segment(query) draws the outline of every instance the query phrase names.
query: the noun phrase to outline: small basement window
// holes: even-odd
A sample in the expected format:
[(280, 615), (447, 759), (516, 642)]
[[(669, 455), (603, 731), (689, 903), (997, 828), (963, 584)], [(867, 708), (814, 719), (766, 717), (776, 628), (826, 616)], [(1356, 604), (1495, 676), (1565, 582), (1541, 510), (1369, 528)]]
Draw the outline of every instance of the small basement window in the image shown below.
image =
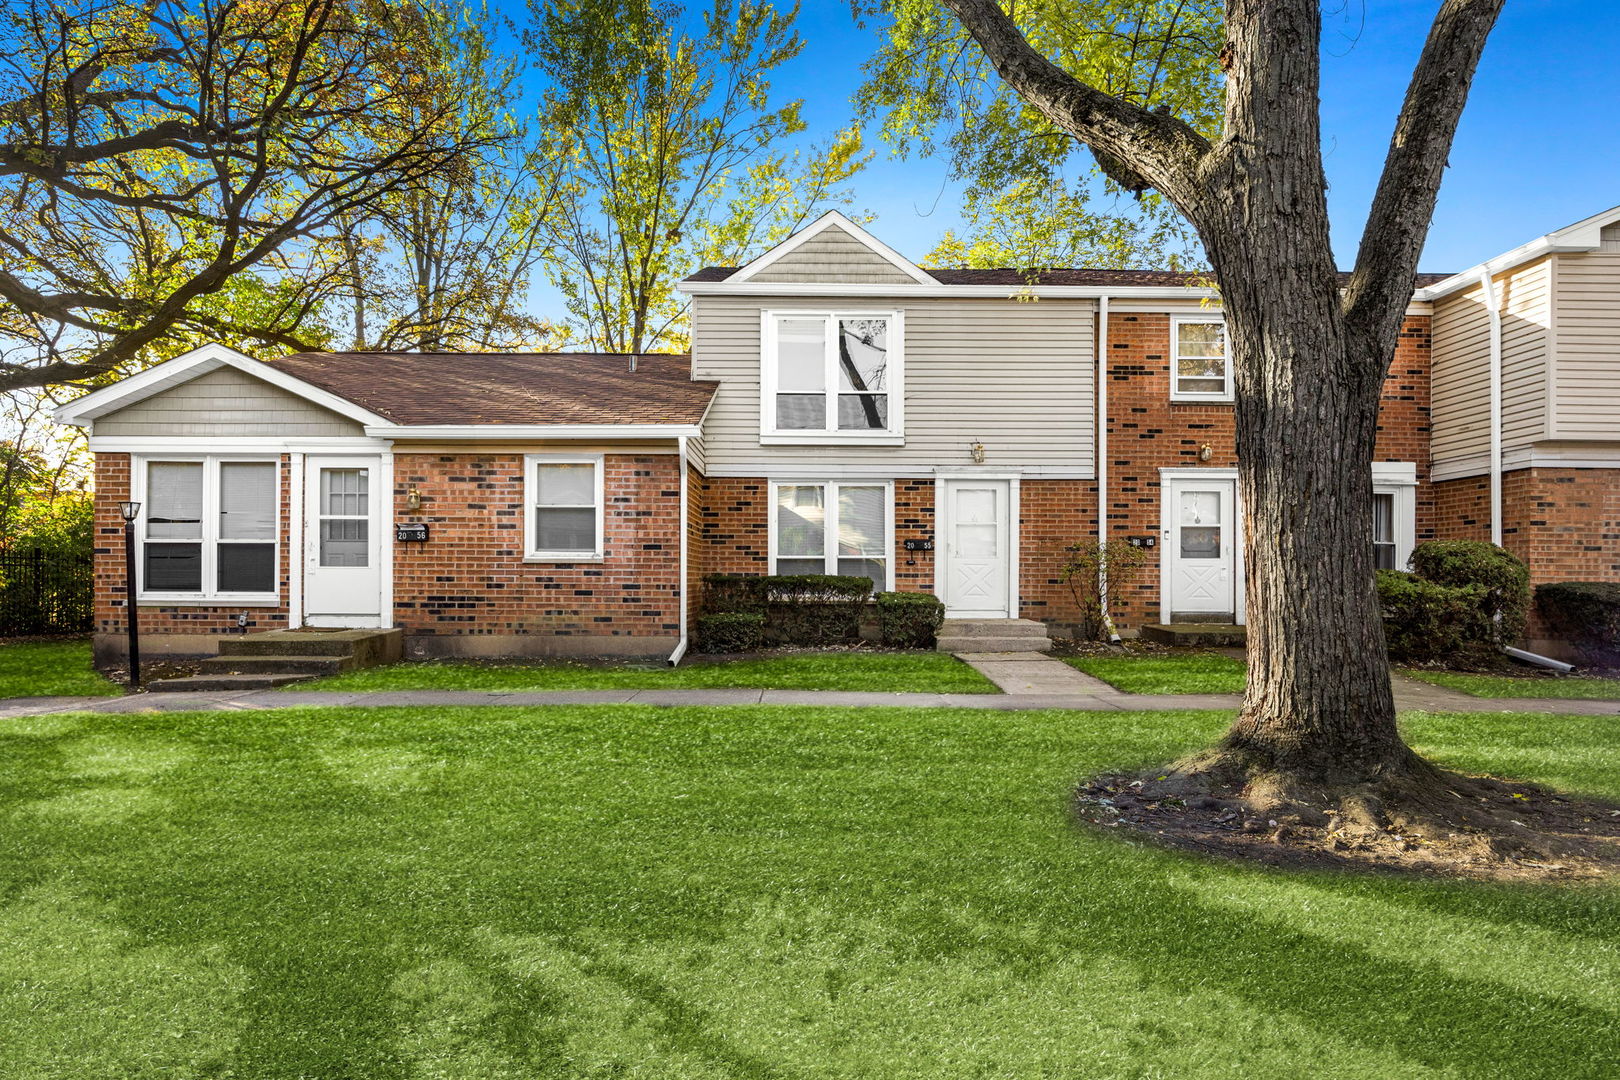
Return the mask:
[(143, 523), (139, 556), (140, 599), (259, 601), (276, 598), (279, 537), (279, 465), (274, 460), (227, 460), (204, 458), (191, 460), (146, 460), (136, 474), (141, 483), (135, 497), (142, 503)]
[(526, 477), (525, 558), (534, 561), (592, 561), (604, 558), (603, 513), (603, 457), (599, 455), (526, 455)]
[(1233, 382), (1224, 322), (1220, 317), (1189, 317), (1172, 318), (1171, 333), (1172, 358), (1171, 365), (1171, 401), (1230, 402), (1233, 398)]

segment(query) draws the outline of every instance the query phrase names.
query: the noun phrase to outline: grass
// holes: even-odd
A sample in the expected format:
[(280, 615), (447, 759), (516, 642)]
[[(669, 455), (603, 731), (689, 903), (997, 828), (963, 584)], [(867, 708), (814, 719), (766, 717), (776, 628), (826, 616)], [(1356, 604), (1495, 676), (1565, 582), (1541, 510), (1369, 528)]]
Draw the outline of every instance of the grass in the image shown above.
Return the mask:
[(119, 694), (119, 688), (91, 668), (91, 647), (89, 641), (37, 640), (12, 639), (0, 643), (0, 698), (47, 696), (102, 696)]
[(1242, 662), (1227, 656), (1209, 653), (1154, 654), (1135, 656), (1099, 656), (1067, 658), (1067, 663), (1112, 685), (1123, 692), (1137, 694), (1241, 694), (1245, 684), (1245, 668)]
[[(1277, 870), (1201, 860), (1073, 827), (1065, 800), (1081, 776), (1167, 759), (1212, 739), (1227, 720), (1218, 713), (1162, 714), (600, 706), (533, 709), (395, 709), (47, 716), (0, 723), (0, 1074), (8, 1079), (157, 1077), (718, 1080), (889, 1078), (1592, 1078), (1612, 1076), (1620, 1031), (1620, 892), (1612, 887), (1519, 887)], [(1409, 736), (1446, 762), (1619, 797), (1610, 726), (1599, 718), (1480, 715), (1407, 717)]]
[(966, 664), (944, 653), (867, 653), (847, 652), (798, 654), (749, 660), (690, 662), (673, 669), (663, 665), (623, 663), (603, 666), (561, 662), (542, 664), (497, 664), (462, 662), (415, 662), (372, 668), (287, 687), (291, 691), (499, 690), (692, 689), (732, 688), (892, 692), (995, 693), (995, 686)]
[(1604, 700), (1620, 700), (1620, 679), (1570, 676), (1554, 677), (1522, 677), (1433, 671), (1417, 669), (1404, 669), (1402, 673), (1415, 679), (1482, 698), (1526, 698)]

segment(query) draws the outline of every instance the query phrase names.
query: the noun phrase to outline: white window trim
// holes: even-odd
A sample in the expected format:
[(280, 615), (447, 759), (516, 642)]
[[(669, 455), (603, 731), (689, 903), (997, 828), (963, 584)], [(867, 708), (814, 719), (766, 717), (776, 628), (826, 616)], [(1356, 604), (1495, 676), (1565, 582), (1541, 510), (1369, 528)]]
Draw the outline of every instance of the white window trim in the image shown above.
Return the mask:
[(1411, 463), (1374, 463), (1372, 469), (1373, 493), (1393, 495), (1393, 526), (1396, 570), (1407, 570), (1415, 545), (1415, 502), (1416, 486), (1415, 465)]
[(1219, 315), (1200, 314), (1196, 315), (1174, 315), (1171, 319), (1168, 355), (1170, 372), (1170, 401), (1197, 403), (1231, 403), (1234, 399), (1233, 368), (1229, 336), (1222, 334), (1225, 346), (1225, 362), (1224, 389), (1219, 392), (1192, 392), (1179, 390), (1179, 329), (1184, 324), (1220, 324), (1224, 327), (1224, 318)]
[[(282, 546), (286, 523), (282, 515), (281, 494), (284, 475), (279, 456), (218, 454), (156, 454), (131, 456), (131, 499), (142, 504), (136, 530), (137, 549), (136, 568), (137, 579), (136, 600), (138, 604), (184, 606), (279, 606), (280, 596)], [(218, 581), (217, 549), (221, 541), (218, 535), (219, 499), (219, 465), (225, 462), (253, 462), (273, 464), (276, 468), (276, 526), (273, 544), (273, 563), (276, 587), (266, 592), (221, 592), (209, 587)], [(145, 589), (145, 555), (147, 519), (151, 505), (147, 493), (148, 464), (155, 463), (201, 464), (203, 468), (202, 536), (197, 542), (202, 547), (201, 580), (202, 590), (190, 592), (156, 592)]]
[[(605, 454), (526, 454), (524, 458), (524, 528), (524, 562), (565, 563), (605, 562)], [(543, 464), (590, 464), (594, 466), (595, 494), (595, 551), (549, 551), (536, 549), (535, 516), (537, 490), (536, 467)]]
[[(876, 310), (855, 308), (783, 309), (761, 310), (761, 348), (760, 445), (833, 445), (904, 446), (904, 312), (900, 310)], [(776, 428), (777, 364), (777, 321), (785, 317), (835, 319), (846, 317), (887, 319), (889, 323), (889, 342), (885, 376), (887, 381), (888, 427), (883, 431), (826, 429), (822, 430), (780, 430)], [(829, 337), (827, 344), (826, 390), (830, 422), (836, 423), (837, 380), (836, 341)]]
[(827, 513), (824, 536), (824, 574), (837, 575), (837, 534), (838, 522), (837, 489), (844, 486), (861, 487), (881, 487), (884, 491), (884, 548), (885, 580), (883, 591), (895, 591), (894, 510), (894, 482), (890, 480), (831, 480), (818, 477), (772, 480), (768, 484), (768, 574), (775, 576), (778, 572), (778, 509), (779, 489), (785, 486), (822, 486), (828, 490), (824, 498)]

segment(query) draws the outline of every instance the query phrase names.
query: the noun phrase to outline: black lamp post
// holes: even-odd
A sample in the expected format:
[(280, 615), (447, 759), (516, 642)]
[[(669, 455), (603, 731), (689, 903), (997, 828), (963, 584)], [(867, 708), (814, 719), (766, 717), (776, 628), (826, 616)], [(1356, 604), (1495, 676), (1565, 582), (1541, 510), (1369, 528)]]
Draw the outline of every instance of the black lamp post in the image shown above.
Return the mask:
[(129, 501), (120, 503), (120, 511), (124, 521), (124, 532), (126, 567), (126, 622), (128, 635), (129, 675), (129, 685), (131, 689), (140, 689), (140, 663), (138, 639), (138, 616), (136, 574), (135, 523), (141, 507), (140, 502)]

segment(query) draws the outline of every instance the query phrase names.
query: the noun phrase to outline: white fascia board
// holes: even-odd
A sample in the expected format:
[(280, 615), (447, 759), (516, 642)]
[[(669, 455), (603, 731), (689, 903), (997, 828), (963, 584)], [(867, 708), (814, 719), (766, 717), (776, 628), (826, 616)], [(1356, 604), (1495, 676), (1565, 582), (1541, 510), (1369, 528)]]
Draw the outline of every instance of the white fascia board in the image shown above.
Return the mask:
[(693, 437), (701, 436), (701, 427), (695, 424), (526, 424), (444, 425), (403, 425), (380, 424), (367, 426), (365, 432), (369, 437), (398, 440), (561, 440), (580, 439), (613, 440), (676, 439), (682, 436)]
[(938, 285), (937, 281), (923, 270), (837, 210), (829, 210), (814, 222), (739, 269), (728, 278), (726, 283), (743, 283), (773, 264), (828, 228), (837, 227), (848, 233), (899, 270), (921, 285)]
[(1218, 291), (1211, 289), (1176, 287), (1067, 286), (957, 285), (934, 284), (923, 286), (888, 285), (863, 283), (754, 283), (729, 280), (720, 282), (679, 282), (677, 288), (690, 295), (841, 297), (934, 298), (971, 298), (1016, 299), (1028, 297), (1095, 299), (1102, 296), (1153, 299), (1187, 299), (1218, 298)]
[[(937, 466), (925, 464), (822, 464), (800, 461), (711, 465), (703, 470), (702, 476), (718, 478), (762, 478), (772, 480), (799, 480), (810, 478), (833, 480), (856, 479), (929, 480), (942, 475)], [(1095, 480), (1095, 470), (1082, 466), (1026, 466), (1002, 466), (994, 474), (1001, 478)], [(953, 476), (990, 475), (982, 466), (976, 471), (948, 474)]]
[(83, 426), (98, 417), (139, 402), (171, 387), (224, 367), (231, 367), (361, 424), (387, 424), (387, 419), (348, 400), (223, 345), (212, 342), (61, 406), (53, 415), (58, 423)]
[(1599, 249), (1603, 227), (1620, 221), (1620, 207), (1614, 207), (1530, 241), (1416, 292), (1415, 299), (1431, 301), (1476, 284), (1486, 274), (1493, 276), (1550, 254), (1590, 252)]

